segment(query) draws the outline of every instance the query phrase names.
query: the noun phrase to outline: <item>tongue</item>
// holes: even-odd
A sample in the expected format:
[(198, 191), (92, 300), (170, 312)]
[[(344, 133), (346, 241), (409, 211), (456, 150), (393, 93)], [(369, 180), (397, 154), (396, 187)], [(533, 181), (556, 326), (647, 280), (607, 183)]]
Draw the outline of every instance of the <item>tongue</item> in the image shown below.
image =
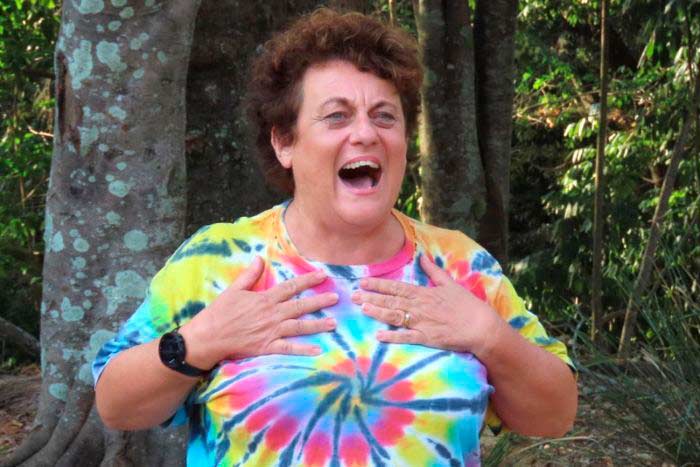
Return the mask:
[(359, 177), (345, 178), (341, 178), (342, 182), (347, 186), (351, 188), (358, 189), (364, 189), (371, 188), (373, 182), (372, 178), (368, 175), (357, 176)]

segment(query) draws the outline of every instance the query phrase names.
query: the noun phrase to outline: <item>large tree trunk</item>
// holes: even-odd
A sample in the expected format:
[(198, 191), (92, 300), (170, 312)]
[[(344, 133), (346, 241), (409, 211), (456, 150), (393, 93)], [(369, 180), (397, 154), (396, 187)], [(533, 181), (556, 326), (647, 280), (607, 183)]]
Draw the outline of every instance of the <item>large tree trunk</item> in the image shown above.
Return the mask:
[(422, 112), (420, 124), (420, 142), (422, 177), (422, 198), (421, 215), (428, 222), (463, 231), (477, 239), (503, 264), (507, 264), (507, 249), (510, 160), (512, 121), (514, 58), (514, 39), (517, 11), (517, 0), (477, 1), (473, 32), (471, 26), (468, 2), (425, 0), (414, 2), (419, 40), (426, 73), (422, 97)]
[(474, 65), (474, 43), (469, 17), (468, 2), (453, 0), (420, 0), (415, 11), (419, 42), (425, 69), (425, 77), (422, 92), (422, 110), (419, 131), (422, 174), (422, 198), (421, 215), (427, 222), (462, 231), (473, 237), (477, 237), (479, 221), (486, 211), (486, 191), (483, 166), (480, 156), (477, 136)]
[(476, 108), (479, 148), (485, 174), (486, 194), (486, 210), (479, 223), (478, 241), (485, 247), (505, 266), (508, 260), (508, 220), (510, 189), (510, 162), (512, 131), (514, 87), (514, 58), (517, 9), (517, 0), (479, 0), (476, 4), (474, 25), (476, 76)]
[(91, 364), (96, 352), (143, 298), (147, 282), (183, 237), (185, 216), (185, 163), (184, 150), (186, 73), (198, 1), (178, 0), (161, 3), (151, 2), (125, 3), (82, 0), (63, 2), (62, 25), (55, 53), (56, 101), (55, 142), (46, 210), (44, 284), (41, 314), (42, 386), (34, 432), (9, 461), (9, 465), (122, 465), (129, 461), (140, 465), (175, 464), (184, 454), (178, 437), (157, 430), (128, 436), (104, 430), (93, 406)]
[[(207, 223), (228, 220), (263, 209), (280, 198), (267, 190), (252, 158), (242, 104), (249, 59), (259, 45), (290, 18), (320, 5), (320, 0), (301, 0), (278, 2), (219, 0), (204, 1), (197, 17), (199, 1), (140, 2), (138, 6), (116, 1), (64, 1), (61, 33), (56, 51), (57, 93), (55, 145), (47, 203), (42, 321), (42, 387), (35, 431), (5, 465), (126, 465), (173, 466), (185, 464), (185, 430), (153, 430), (128, 434), (105, 429), (95, 411), (90, 366), (97, 351), (142, 301), (148, 282), (186, 235), (186, 231)], [(345, 8), (361, 7), (358, 1), (328, 1)]]

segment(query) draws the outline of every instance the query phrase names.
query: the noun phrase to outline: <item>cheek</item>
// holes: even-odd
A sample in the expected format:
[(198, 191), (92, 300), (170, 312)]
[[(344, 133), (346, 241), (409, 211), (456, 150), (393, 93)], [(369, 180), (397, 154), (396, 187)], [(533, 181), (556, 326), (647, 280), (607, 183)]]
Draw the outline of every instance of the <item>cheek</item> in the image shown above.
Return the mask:
[(406, 159), (407, 145), (404, 139), (396, 139), (391, 145), (389, 150), (391, 159), (392, 169), (392, 176), (400, 178), (403, 178), (407, 162)]

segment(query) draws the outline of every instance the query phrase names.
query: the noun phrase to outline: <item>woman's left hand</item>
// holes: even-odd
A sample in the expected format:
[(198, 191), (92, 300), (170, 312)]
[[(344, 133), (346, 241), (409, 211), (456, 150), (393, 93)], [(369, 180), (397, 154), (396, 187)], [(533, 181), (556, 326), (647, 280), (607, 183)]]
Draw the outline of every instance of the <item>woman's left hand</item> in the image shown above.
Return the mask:
[(363, 290), (355, 292), (352, 297), (353, 302), (361, 305), (364, 313), (378, 320), (400, 328), (396, 330), (382, 330), (377, 333), (377, 338), (381, 341), (393, 343), (418, 344), (448, 350), (473, 353), (477, 357), (489, 349), (489, 343), (500, 327), (506, 324), (488, 304), (477, 298), (452, 279), (450, 275), (428, 259), (426, 255), (421, 255), (420, 262), (422, 267), (436, 287), (417, 286), (393, 280), (374, 278), (361, 279), (360, 285)]

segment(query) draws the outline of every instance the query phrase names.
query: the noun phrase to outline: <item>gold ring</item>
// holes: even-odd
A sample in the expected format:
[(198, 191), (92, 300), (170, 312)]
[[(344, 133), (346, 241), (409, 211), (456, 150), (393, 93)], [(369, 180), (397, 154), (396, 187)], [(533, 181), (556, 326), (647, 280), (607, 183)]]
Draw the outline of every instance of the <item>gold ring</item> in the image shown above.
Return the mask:
[(409, 312), (404, 312), (404, 315), (402, 323), (402, 327), (407, 328), (409, 327), (411, 316)]

